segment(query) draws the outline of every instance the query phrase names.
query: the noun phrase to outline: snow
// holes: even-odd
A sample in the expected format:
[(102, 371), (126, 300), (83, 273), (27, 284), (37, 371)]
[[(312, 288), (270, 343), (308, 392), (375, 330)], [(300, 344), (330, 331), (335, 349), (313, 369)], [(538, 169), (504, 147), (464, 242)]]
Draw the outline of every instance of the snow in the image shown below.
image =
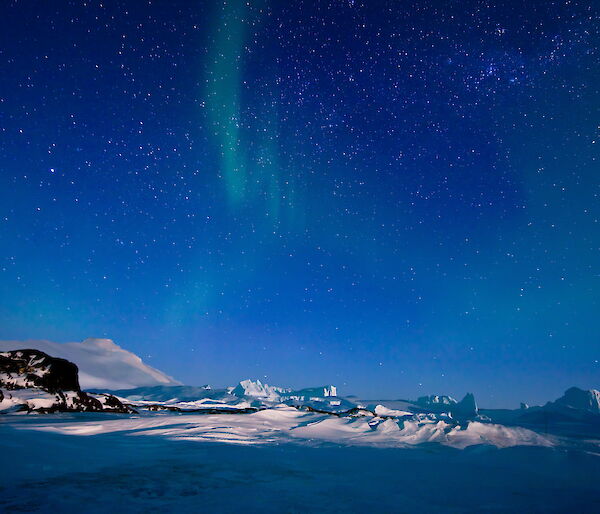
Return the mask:
[[(91, 514), (111, 512), (325, 512), (364, 512), (374, 510), (400, 512), (593, 512), (600, 501), (598, 457), (576, 449), (567, 451), (545, 446), (518, 446), (500, 449), (484, 445), (459, 451), (443, 445), (402, 448), (330, 444), (298, 438), (283, 443), (276, 434), (285, 426), (297, 426), (299, 421), (316, 421), (320, 416), (302, 414), (287, 407), (252, 414), (247, 426), (231, 423), (233, 430), (227, 430), (229, 416), (222, 416), (204, 425), (209, 416), (122, 416), (102, 414), (69, 414), (38, 416), (9, 416), (0, 425), (0, 452), (6, 465), (0, 466), (0, 512), (83, 512)], [(254, 439), (250, 428), (263, 425), (275, 443), (246, 444)], [(333, 422), (330, 433), (353, 435), (352, 425), (343, 431)], [(385, 433), (391, 422), (370, 433)], [(185, 427), (193, 431), (185, 438)]]
[(54, 357), (60, 357), (75, 363), (79, 369), (79, 381), (82, 389), (128, 389), (143, 386), (168, 385), (181, 385), (177, 381), (163, 373), (147, 365), (136, 355), (120, 347), (109, 339), (98, 339), (90, 338), (80, 342), (59, 343), (43, 340), (7, 341), (0, 341), (0, 352), (29, 348), (40, 350)]
[(355, 418), (300, 411), (284, 404), (250, 414), (208, 415), (148, 413), (117, 415), (97, 413), (5, 416), (0, 424), (0, 452), (6, 465), (0, 467), (0, 512), (80, 512), (84, 504), (86, 513), (117, 512), (348, 512), (378, 510), (397, 512), (591, 512), (600, 500), (600, 455), (599, 442), (569, 443), (524, 429), (473, 421), (461, 427), (425, 415), (406, 421), (375, 416)]
[(301, 411), (296, 408), (281, 404), (274, 407), (249, 414), (178, 415), (132, 415), (98, 424), (97, 422), (55, 423), (42, 420), (35, 424), (28, 424), (22, 429), (81, 435), (109, 434), (117, 432), (140, 436), (149, 436), (202, 441), (216, 441), (239, 444), (288, 443), (292, 441), (304, 444), (332, 443), (350, 446), (406, 447), (433, 442), (461, 449), (471, 445), (486, 444), (502, 448), (521, 445), (552, 446), (552, 440), (524, 428), (512, 428), (474, 422), (463, 425), (452, 425), (442, 420), (436, 421), (426, 418), (400, 422), (390, 418), (384, 420), (376, 416), (345, 417)]
[[(32, 387), (32, 383), (31, 376), (41, 377), (47, 374), (49, 370), (49, 367), (40, 366), (44, 359), (41, 355), (32, 359), (27, 369), (27, 373), (22, 373), (18, 374), (12, 373), (0, 372), (0, 382), (11, 388), (21, 388)], [(10, 354), (7, 352), (0, 352), (0, 357), (10, 358)], [(23, 354), (17, 354), (20, 356)]]
[[(49, 410), (60, 408), (74, 410), (83, 408), (82, 403), (84, 399), (81, 392), (75, 391), (62, 391), (55, 393), (51, 393), (41, 389), (35, 388), (10, 390), (0, 389), (0, 415), (12, 412), (18, 412), (24, 409), (28, 411)], [(88, 394), (99, 401), (103, 409), (109, 410), (114, 410), (115, 406), (109, 400), (109, 396), (101, 394)]]
[(377, 415), (383, 417), (397, 417), (412, 416), (412, 412), (400, 410), (395, 409), (391, 409), (384, 406), (385, 405), (378, 404), (373, 408), (373, 412)]
[(24, 406), (30, 409), (48, 409), (55, 405), (57, 401), (58, 395), (46, 392), (40, 389), (18, 389), (9, 391), (5, 390), (0, 390), (2, 393), (2, 401), (0, 401), (0, 413), (16, 410), (19, 406)]
[(461, 449), (477, 444), (488, 444), (500, 448), (505, 448), (515, 446), (539, 446), (550, 447), (555, 445), (551, 439), (524, 428), (518, 427), (508, 427), (501, 425), (489, 423), (482, 423), (474, 421), (469, 423), (465, 430), (453, 429), (449, 434), (449, 439), (453, 447)]

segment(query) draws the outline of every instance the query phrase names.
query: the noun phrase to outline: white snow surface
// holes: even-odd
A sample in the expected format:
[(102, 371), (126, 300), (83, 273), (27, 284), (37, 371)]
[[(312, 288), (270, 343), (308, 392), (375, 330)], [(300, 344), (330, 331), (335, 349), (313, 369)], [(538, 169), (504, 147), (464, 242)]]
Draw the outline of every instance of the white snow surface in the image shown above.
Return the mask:
[(18, 389), (16, 390), (0, 390), (2, 394), (2, 401), (0, 401), (0, 413), (10, 412), (11, 410), (15, 410), (19, 407), (24, 406), (29, 409), (52, 408), (59, 400), (58, 395), (44, 391), (40, 389)]
[(180, 383), (171, 377), (146, 364), (136, 355), (122, 348), (109, 339), (88, 338), (82, 342), (74, 342), (60, 343), (43, 340), (9, 341), (5, 340), (0, 341), (0, 352), (22, 349), (35, 349), (40, 350), (53, 357), (64, 358), (76, 364), (79, 369), (79, 381), (82, 389), (127, 389), (144, 386), (169, 385), (180, 385)]
[(274, 407), (249, 414), (182, 415), (162, 414), (128, 415), (115, 419), (96, 421), (81, 421), (56, 423), (54, 419), (41, 417), (36, 422), (15, 426), (19, 429), (83, 436), (117, 433), (124, 435), (163, 437), (168, 439), (250, 445), (290, 443), (316, 445), (331, 443), (347, 446), (409, 447), (428, 442), (461, 449), (469, 446), (484, 444), (502, 448), (516, 446), (553, 446), (552, 439), (523, 428), (513, 428), (470, 421), (466, 426), (451, 425), (443, 421), (413, 420), (400, 424), (394, 419), (383, 419), (376, 417), (342, 417), (302, 411), (283, 404)]
[(383, 405), (379, 404), (373, 408), (374, 413), (382, 417), (397, 417), (412, 416), (412, 412), (400, 410), (395, 409), (391, 409)]

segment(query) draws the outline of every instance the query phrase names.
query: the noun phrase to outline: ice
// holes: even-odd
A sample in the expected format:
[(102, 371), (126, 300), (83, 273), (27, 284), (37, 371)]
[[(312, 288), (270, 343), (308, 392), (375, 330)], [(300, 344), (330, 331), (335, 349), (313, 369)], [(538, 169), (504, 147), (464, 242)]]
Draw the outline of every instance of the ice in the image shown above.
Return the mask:
[[(91, 514), (110, 512), (267, 512), (367, 512), (373, 510), (395, 512), (592, 512), (600, 500), (598, 457), (579, 450), (563, 451), (544, 446), (517, 446), (501, 449), (480, 445), (475, 449), (456, 450), (445, 445), (378, 448), (375, 439), (385, 436), (384, 430), (348, 426), (341, 431), (335, 422), (328, 428), (330, 434), (372, 434), (373, 445), (334, 444), (314, 439), (292, 438), (284, 442), (273, 434), (273, 427), (295, 426), (323, 418), (284, 407), (246, 416), (253, 422), (246, 426), (227, 421), (224, 415), (206, 425), (197, 423), (199, 416), (121, 416), (101, 414), (69, 414), (38, 416), (12, 416), (0, 425), (0, 512), (84, 512)], [(264, 444), (246, 444), (253, 438), (250, 428), (266, 424)], [(184, 437), (186, 427), (193, 431), (189, 437)]]
[(283, 393), (288, 393), (292, 390), (271, 386), (264, 384), (259, 380), (253, 381), (248, 379), (240, 382), (230, 393), (236, 396), (248, 396), (271, 400), (278, 400)]

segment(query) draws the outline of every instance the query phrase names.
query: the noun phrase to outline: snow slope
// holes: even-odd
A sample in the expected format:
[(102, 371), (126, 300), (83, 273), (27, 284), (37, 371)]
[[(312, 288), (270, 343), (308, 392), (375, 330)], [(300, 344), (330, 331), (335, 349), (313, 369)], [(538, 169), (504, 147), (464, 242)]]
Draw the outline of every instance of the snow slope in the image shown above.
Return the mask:
[(470, 422), (463, 425), (451, 424), (441, 420), (425, 418), (400, 421), (391, 418), (385, 419), (375, 416), (346, 417), (303, 411), (281, 404), (274, 407), (249, 414), (219, 414), (209, 415), (187, 414), (139, 414), (99, 422), (95, 420), (89, 421), (58, 422), (51, 418), (44, 418), (17, 428), (70, 435), (95, 435), (117, 433), (144, 436), (162, 437), (175, 440), (259, 445), (267, 443), (278, 444), (293, 442), (299, 444), (318, 445), (334, 443), (347, 446), (408, 447), (429, 443), (461, 449), (476, 445), (488, 445), (500, 448), (516, 446), (553, 446), (552, 439), (521, 427), (506, 427), (489, 423)]
[(82, 389), (127, 389), (144, 386), (169, 385), (181, 385), (178, 381), (147, 365), (136, 355), (118, 346), (111, 339), (100, 339), (90, 338), (80, 342), (59, 343), (43, 340), (9, 341), (0, 341), (0, 352), (29, 348), (40, 350), (54, 357), (59, 357), (75, 363), (79, 369), (79, 382)]

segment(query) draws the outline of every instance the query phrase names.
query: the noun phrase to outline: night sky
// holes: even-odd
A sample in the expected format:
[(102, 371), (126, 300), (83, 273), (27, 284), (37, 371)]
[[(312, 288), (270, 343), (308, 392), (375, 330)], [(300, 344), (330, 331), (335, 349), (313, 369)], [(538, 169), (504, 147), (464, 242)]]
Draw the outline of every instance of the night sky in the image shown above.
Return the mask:
[(519, 401), (543, 404), (571, 386), (600, 387), (600, 140), (599, 3), (592, 1), (248, 1), (3, 1), (0, 7), (0, 339), (82, 340), (87, 337), (108, 337), (156, 367), (189, 384), (231, 385), (248, 377), (291, 388), (335, 383), (342, 393), (377, 398), (414, 398), (425, 393), (461, 395), (472, 390), (483, 406), (517, 406)]

